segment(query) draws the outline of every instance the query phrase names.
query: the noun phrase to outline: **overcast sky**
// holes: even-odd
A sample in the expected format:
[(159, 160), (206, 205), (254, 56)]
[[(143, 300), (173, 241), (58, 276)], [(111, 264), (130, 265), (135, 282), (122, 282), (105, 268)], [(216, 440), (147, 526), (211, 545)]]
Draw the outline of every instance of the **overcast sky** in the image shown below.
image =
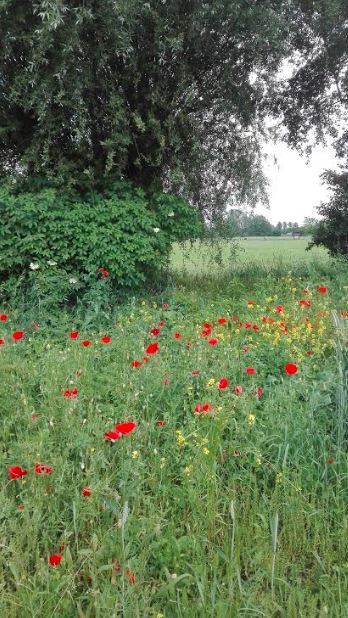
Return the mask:
[[(270, 182), (269, 192), (270, 198), (270, 210), (258, 206), (255, 212), (265, 215), (274, 225), (279, 221), (287, 221), (302, 223), (305, 216), (317, 216), (315, 208), (321, 201), (325, 201), (328, 195), (327, 189), (321, 184), (320, 175), (325, 169), (335, 168), (335, 158), (333, 149), (329, 146), (321, 146), (314, 149), (307, 165), (306, 158), (293, 151), (281, 142), (266, 147), (266, 151), (270, 155), (265, 167), (266, 172)], [(273, 161), (276, 156), (277, 162)]]

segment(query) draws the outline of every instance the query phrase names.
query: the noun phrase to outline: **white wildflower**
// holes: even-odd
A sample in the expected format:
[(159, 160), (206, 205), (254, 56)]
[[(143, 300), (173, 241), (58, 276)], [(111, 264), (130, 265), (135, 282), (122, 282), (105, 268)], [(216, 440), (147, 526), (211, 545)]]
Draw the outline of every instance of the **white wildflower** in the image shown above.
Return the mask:
[(154, 230), (153, 231), (156, 233), (158, 233), (160, 230), (160, 228), (156, 227), (152, 229)]
[(31, 262), (29, 266), (30, 269), (34, 271), (38, 270), (40, 266), (39, 265), (38, 263)]
[(73, 277), (69, 279), (69, 283), (72, 284), (76, 284), (78, 282), (77, 278)]
[(53, 260), (48, 260), (47, 264), (50, 266), (56, 266), (57, 264), (57, 262)]
[(170, 211), (172, 212), (168, 213), (168, 217), (174, 217), (174, 211)]

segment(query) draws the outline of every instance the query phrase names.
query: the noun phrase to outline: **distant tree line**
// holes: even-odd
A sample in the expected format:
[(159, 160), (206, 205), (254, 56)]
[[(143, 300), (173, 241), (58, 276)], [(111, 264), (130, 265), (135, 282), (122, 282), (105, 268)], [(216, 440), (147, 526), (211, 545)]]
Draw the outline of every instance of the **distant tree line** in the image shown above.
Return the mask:
[(319, 222), (314, 218), (306, 217), (301, 227), (298, 222), (284, 221), (279, 221), (275, 226), (263, 215), (247, 212), (240, 209), (231, 209), (222, 218), (206, 231), (225, 238), (232, 238), (250, 236), (274, 236), (289, 235), (312, 236), (315, 232)]

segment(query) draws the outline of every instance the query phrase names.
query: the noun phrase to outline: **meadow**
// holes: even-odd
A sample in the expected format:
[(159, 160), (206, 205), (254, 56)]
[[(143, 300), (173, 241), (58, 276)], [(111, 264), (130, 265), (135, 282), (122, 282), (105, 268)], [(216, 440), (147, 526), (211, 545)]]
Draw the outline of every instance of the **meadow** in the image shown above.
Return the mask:
[[(231, 253), (227, 246), (220, 265), (204, 245), (199, 272), (182, 249), (174, 248), (171, 273), (166, 290), (138, 294), (108, 311), (83, 314), (63, 309), (48, 320), (37, 305), (30, 313), (14, 305), (0, 306), (0, 361), (2, 436), (1, 463), (0, 576), (0, 616), (27, 618), (184, 617), (340, 617), (348, 614), (348, 484), (346, 387), (348, 324), (348, 281), (346, 265), (332, 263), (324, 252), (316, 256), (304, 252), (304, 241), (286, 239), (266, 246), (265, 241), (245, 241), (253, 254), (228, 261)], [(289, 247), (296, 247), (297, 259), (295, 264)]]
[(242, 266), (256, 265), (260, 268), (265, 267), (267, 271), (269, 265), (276, 266), (281, 270), (301, 267), (302, 264), (320, 266), (326, 266), (328, 262), (328, 252), (323, 248), (315, 247), (308, 251), (305, 251), (310, 241), (310, 237), (297, 238), (287, 237), (250, 237), (230, 240), (222, 240), (218, 242), (200, 241), (188, 242), (174, 245), (171, 257), (171, 267), (175, 272), (182, 271), (189, 275), (201, 275), (207, 272), (216, 273), (235, 271), (239, 272)]

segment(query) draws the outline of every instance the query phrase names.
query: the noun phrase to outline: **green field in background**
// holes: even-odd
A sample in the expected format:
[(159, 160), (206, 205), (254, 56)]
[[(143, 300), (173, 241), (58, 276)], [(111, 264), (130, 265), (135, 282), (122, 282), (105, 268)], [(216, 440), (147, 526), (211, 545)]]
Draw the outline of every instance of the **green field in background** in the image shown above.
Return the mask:
[(214, 245), (209, 241), (195, 241), (194, 243), (174, 244), (171, 259), (171, 268), (175, 271), (185, 270), (190, 273), (200, 273), (215, 270), (225, 270), (232, 269), (239, 265), (244, 265), (249, 261), (267, 265), (273, 263), (283, 263), (290, 266), (302, 262), (324, 262), (328, 260), (328, 253), (325, 249), (316, 247), (306, 252), (310, 238), (302, 238), (298, 239), (279, 237), (250, 237), (243, 239), (237, 239), (233, 241), (220, 241)]

